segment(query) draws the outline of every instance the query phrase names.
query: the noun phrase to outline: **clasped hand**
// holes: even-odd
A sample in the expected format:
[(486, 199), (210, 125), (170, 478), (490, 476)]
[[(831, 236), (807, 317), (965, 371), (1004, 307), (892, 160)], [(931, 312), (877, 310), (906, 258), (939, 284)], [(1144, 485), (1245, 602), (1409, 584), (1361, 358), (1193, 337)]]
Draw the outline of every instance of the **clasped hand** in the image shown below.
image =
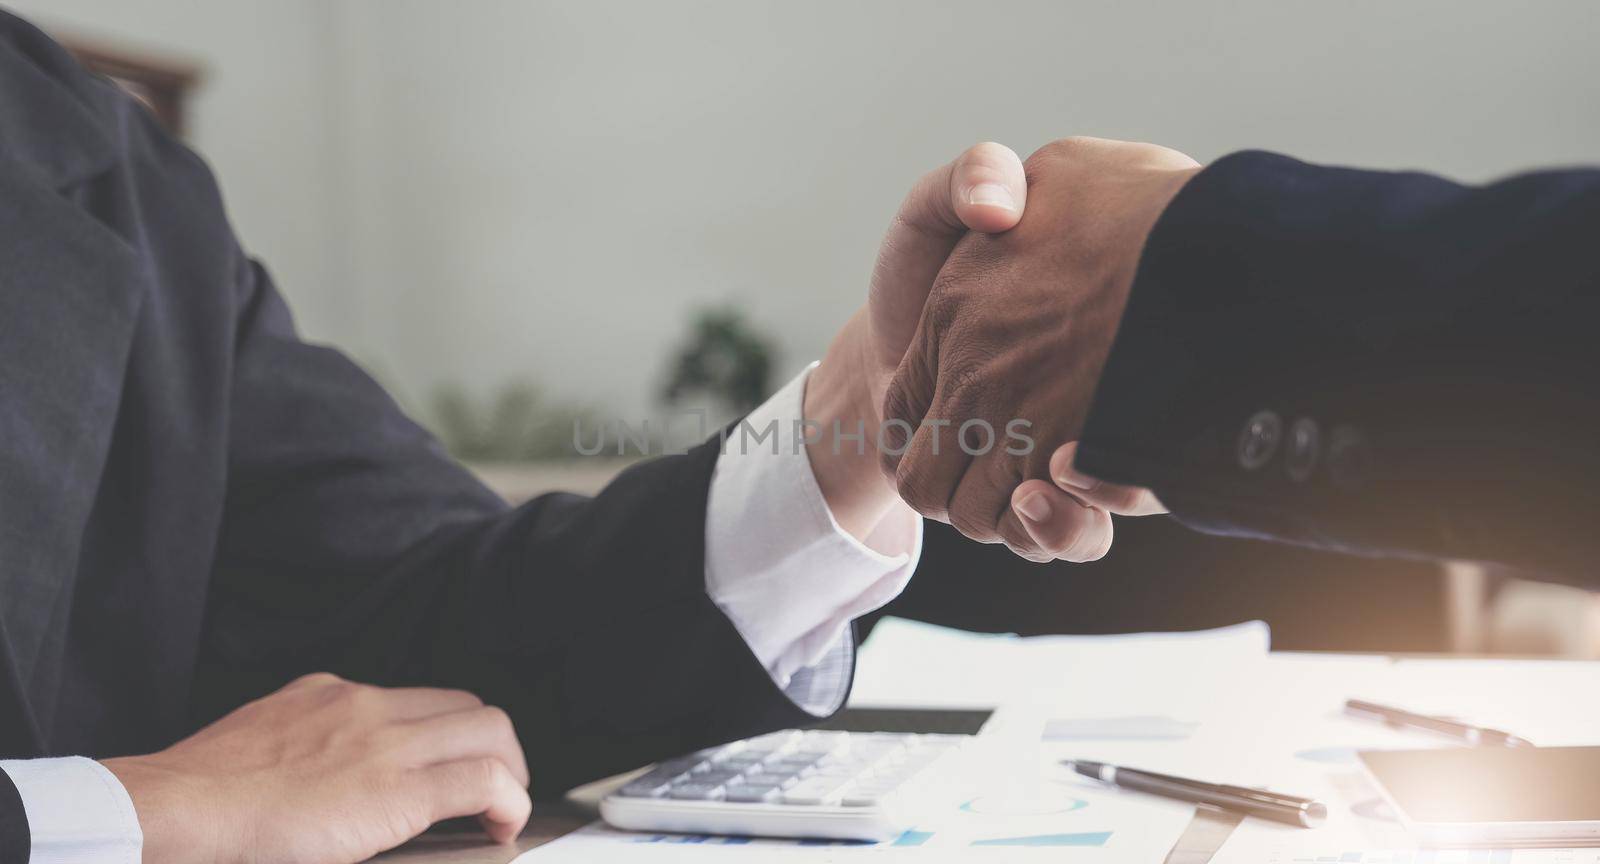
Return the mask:
[[(957, 244), (935, 280), (914, 333), (885, 393), (882, 419), (890, 438), (913, 429), (909, 436), (880, 449), (880, 460), (904, 501), (925, 516), (946, 521), (972, 540), (1003, 543), (1030, 560), (1092, 560), (1105, 554), (1113, 540), (1110, 513), (1136, 515), (1163, 511), (1149, 491), (1102, 483), (1074, 469), (1073, 453), (1129, 294), (1144, 242), (1164, 208), (1200, 166), (1179, 152), (1152, 145), (1082, 138), (1057, 141), (1040, 149), (1027, 159), (1027, 209), (1016, 226), (1003, 233), (970, 233)], [(994, 430), (1024, 430), (1035, 446), (992, 446)]]

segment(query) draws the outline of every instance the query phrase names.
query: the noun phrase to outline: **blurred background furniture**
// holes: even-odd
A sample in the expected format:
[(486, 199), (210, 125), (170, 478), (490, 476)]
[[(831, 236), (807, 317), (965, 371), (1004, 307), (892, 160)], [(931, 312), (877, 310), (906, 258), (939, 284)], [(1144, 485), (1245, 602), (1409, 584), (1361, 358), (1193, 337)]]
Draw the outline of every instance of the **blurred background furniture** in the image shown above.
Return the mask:
[(172, 57), (139, 52), (81, 40), (70, 39), (63, 43), (87, 68), (112, 80), (149, 108), (165, 127), (181, 138), (185, 133), (189, 99), (202, 74), (197, 66)]

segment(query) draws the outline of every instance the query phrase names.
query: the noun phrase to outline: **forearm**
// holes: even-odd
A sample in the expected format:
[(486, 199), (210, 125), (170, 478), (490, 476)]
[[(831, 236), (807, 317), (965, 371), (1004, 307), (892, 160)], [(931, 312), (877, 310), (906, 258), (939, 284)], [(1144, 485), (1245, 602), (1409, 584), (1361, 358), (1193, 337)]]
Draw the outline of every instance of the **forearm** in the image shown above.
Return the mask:
[[(257, 598), (234, 591), (222, 591), (213, 604), (212, 637), (196, 690), (216, 714), (299, 674), (324, 669), (370, 684), (456, 686), (510, 711), (536, 769), (535, 790), (546, 794), (624, 768), (746, 732), (744, 721), (763, 712), (748, 705), (718, 714), (743, 698), (798, 712), (758, 725), (792, 725), (803, 716), (781, 693), (706, 594), (703, 535), (708, 486), (718, 454), (715, 440), (682, 455), (659, 458), (627, 470), (596, 497), (552, 494), (502, 514), (441, 527), (348, 593), (278, 595), (276, 603), (300, 610), (292, 622), (273, 615)], [(742, 682), (737, 695), (721, 690)]]
[[(1205, 529), (1351, 550), (1494, 560), (1569, 573), (1589, 558), (1586, 525), (1596, 516), (1588, 491), (1600, 473), (1593, 441), (1600, 432), (1600, 411), (1592, 376), (1598, 359), (1589, 324), (1600, 310), (1600, 271), (1590, 238), (1600, 221), (1600, 172), (1559, 172), (1470, 189), (1435, 177), (1322, 168), (1263, 153), (1230, 156), (1203, 172), (1176, 198), (1153, 231), (1089, 419), (1079, 463), (1098, 477), (1152, 487), (1181, 520)], [(1261, 420), (1277, 439), (1262, 439)]]

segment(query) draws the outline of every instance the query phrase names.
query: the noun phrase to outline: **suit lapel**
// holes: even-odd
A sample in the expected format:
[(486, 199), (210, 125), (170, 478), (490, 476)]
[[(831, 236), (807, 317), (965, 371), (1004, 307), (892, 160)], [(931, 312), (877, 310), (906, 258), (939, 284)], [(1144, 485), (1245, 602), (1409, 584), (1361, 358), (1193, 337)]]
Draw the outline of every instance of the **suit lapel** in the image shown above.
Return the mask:
[(65, 633), (50, 632), (52, 613), (63, 591), (72, 591), (83, 534), (110, 444), (126, 365), (145, 284), (143, 261), (131, 245), (62, 191), (112, 166), (116, 151), (92, 108), (94, 90), (73, 90), (40, 70), (60, 61), (48, 47), (33, 46), (14, 18), (0, 21), (6, 38), (0, 45), (0, 649), (11, 668), (0, 676), (0, 704), (0, 719), (0, 727), (33, 725), (25, 699), (47, 642), (63, 640)]

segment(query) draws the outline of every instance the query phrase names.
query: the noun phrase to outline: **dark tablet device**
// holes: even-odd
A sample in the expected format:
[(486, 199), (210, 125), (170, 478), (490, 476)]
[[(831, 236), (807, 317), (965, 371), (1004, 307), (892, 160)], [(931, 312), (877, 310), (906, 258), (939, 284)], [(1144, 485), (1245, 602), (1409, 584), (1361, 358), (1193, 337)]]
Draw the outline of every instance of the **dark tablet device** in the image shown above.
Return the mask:
[(1600, 845), (1600, 747), (1478, 747), (1419, 751), (1363, 751), (1359, 755), (1364, 767), (1414, 838), (1427, 846), (1555, 846)]

